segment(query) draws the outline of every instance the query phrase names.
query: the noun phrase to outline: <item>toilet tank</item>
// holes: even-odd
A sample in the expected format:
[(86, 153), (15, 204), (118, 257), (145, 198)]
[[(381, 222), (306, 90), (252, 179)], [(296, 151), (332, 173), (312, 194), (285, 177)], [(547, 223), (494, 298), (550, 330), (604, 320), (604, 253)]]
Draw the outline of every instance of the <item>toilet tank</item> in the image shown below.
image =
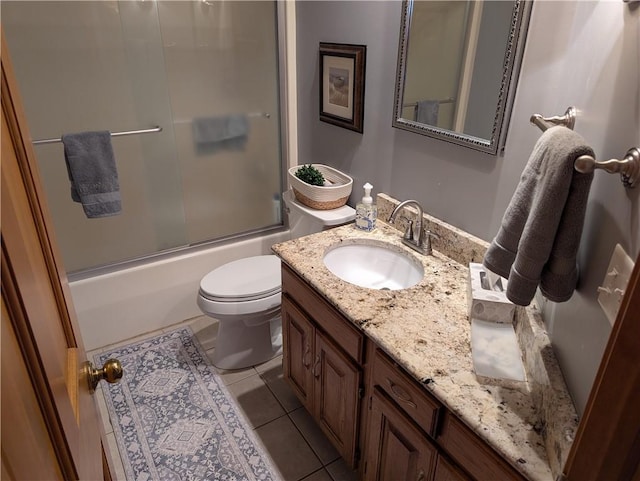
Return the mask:
[(291, 189), (283, 193), (283, 198), (285, 205), (291, 234), (291, 238), (297, 238), (351, 222), (355, 219), (355, 209), (347, 205), (335, 209), (327, 210), (316, 210), (306, 206), (297, 201)]

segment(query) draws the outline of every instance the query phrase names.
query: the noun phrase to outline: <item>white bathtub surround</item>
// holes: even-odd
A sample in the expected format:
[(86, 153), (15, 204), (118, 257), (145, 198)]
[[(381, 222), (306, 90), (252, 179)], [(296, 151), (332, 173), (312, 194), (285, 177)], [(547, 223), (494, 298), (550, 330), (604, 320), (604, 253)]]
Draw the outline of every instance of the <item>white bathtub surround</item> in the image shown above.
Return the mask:
[(169, 258), (69, 283), (85, 348), (90, 350), (156, 330), (168, 327), (181, 321), (202, 315), (196, 303), (199, 283), (203, 276), (213, 269), (234, 260), (250, 256), (269, 254), (272, 244), (289, 239), (289, 231), (272, 234), (178, 255)]

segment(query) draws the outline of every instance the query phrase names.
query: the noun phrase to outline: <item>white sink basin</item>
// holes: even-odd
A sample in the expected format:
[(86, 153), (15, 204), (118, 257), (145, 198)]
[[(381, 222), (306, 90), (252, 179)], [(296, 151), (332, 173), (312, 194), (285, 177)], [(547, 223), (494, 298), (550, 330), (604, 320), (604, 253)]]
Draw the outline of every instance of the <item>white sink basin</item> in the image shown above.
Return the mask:
[(344, 281), (363, 287), (374, 289), (400, 290), (411, 287), (421, 281), (424, 275), (423, 265), (413, 256), (392, 245), (381, 242), (367, 240), (361, 243), (342, 244), (328, 249), (324, 256), (324, 264), (331, 272)]

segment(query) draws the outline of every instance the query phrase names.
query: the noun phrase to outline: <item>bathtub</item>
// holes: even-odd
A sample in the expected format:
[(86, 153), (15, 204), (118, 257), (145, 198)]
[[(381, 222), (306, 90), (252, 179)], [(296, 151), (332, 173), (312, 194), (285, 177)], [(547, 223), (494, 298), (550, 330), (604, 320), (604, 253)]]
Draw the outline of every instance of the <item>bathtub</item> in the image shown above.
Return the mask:
[(170, 326), (181, 321), (202, 315), (196, 303), (200, 279), (209, 271), (230, 261), (254, 255), (271, 254), (271, 245), (290, 239), (289, 230), (201, 250), (181, 254), (154, 262), (71, 282), (70, 288), (85, 349), (89, 351), (114, 343)]

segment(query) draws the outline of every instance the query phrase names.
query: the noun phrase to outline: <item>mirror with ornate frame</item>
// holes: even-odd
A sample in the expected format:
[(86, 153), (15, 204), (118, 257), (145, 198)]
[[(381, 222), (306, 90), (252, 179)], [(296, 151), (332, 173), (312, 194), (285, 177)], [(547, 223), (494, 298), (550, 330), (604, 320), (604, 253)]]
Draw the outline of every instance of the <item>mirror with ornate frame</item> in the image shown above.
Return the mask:
[(402, 18), (400, 34), (393, 122), (394, 127), (425, 135), (495, 155), (504, 144), (504, 138), (512, 104), (532, 4), (532, 0), (494, 0), (438, 1), (406, 0), (402, 3)]

